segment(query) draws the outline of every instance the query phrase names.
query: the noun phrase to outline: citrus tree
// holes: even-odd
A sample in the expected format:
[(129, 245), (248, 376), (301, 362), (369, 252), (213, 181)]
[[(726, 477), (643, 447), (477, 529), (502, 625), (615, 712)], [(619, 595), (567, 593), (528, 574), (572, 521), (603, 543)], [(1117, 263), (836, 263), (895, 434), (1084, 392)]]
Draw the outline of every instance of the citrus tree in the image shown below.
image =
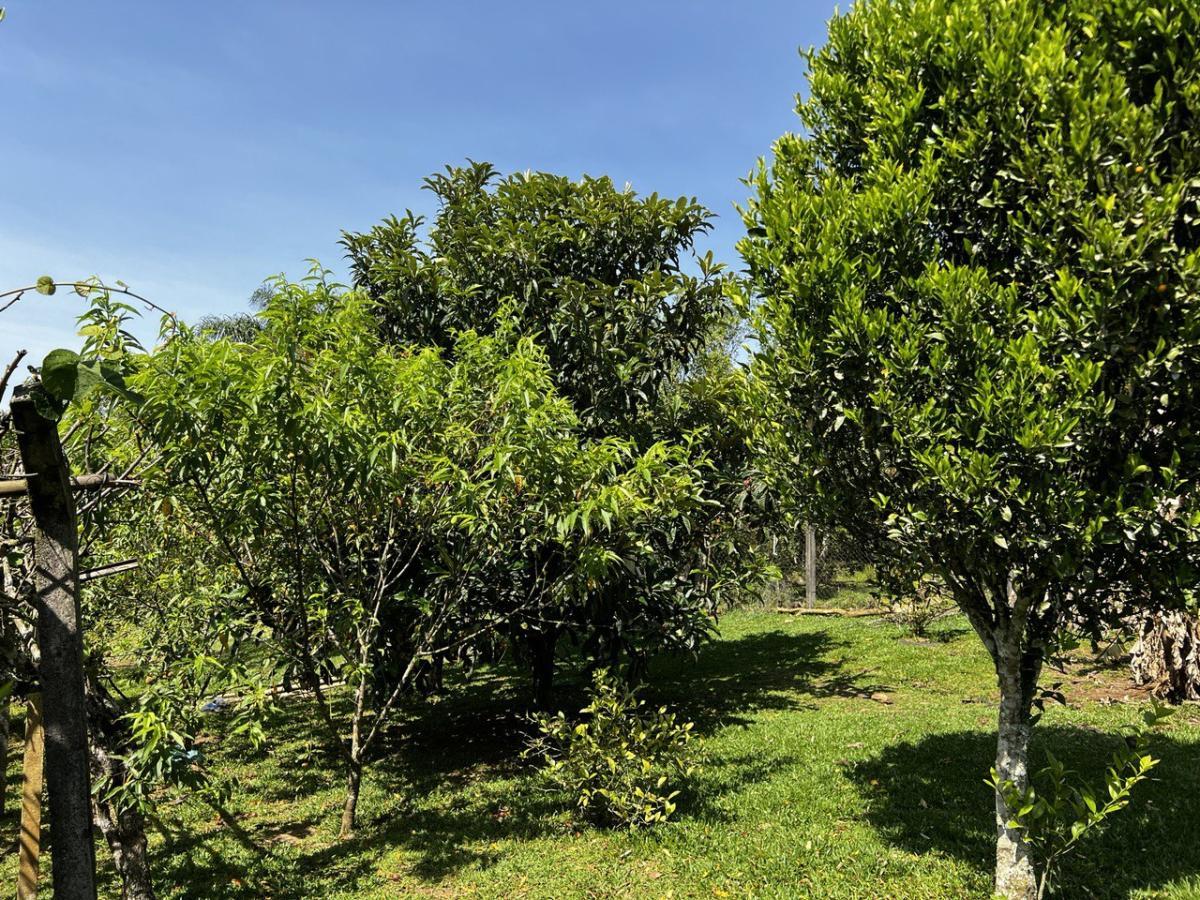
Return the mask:
[[(810, 95), (797, 106), (804, 132), (782, 137), (752, 177), (742, 249), (758, 304), (755, 370), (767, 408), (762, 430), (780, 483), (800, 486), (812, 514), (876, 545), (883, 558), (941, 577), (992, 657), (1000, 686), (996, 782), (1025, 789), (1031, 717), (1043, 662), (1062, 628), (1073, 620), (1095, 624), (1145, 605), (1185, 602), (1195, 582), (1196, 479), (1200, 458), (1196, 395), (1200, 370), (1200, 131), (1200, 9), (1188, 2), (981, 0), (868, 0), (830, 21), (828, 45), (808, 55)], [(1002, 791), (996, 790), (996, 891), (1007, 897), (1030, 897), (1036, 891), (1035, 861)]]

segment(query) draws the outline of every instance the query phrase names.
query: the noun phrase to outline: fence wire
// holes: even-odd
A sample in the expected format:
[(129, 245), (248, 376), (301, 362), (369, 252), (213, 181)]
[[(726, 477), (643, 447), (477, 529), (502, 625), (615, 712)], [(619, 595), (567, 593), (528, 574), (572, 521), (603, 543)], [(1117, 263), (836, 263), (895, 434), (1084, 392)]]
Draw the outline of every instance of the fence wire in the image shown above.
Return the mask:
[[(771, 545), (771, 556), (780, 573), (780, 577), (766, 586), (763, 593), (763, 602), (768, 605), (787, 607), (804, 605), (812, 598), (819, 602), (828, 602), (836, 597), (838, 606), (861, 607), (878, 605), (876, 563), (868, 548), (838, 530), (814, 530), (815, 566), (810, 569), (805, 529), (800, 527), (795, 534), (776, 536)], [(808, 591), (809, 574), (815, 568), (815, 592)]]

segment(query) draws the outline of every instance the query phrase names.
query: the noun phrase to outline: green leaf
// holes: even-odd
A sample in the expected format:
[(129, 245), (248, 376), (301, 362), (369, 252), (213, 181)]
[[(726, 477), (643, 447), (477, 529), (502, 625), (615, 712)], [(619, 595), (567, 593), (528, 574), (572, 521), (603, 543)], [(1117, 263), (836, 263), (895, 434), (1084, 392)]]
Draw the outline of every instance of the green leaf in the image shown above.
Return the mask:
[(105, 386), (106, 382), (98, 362), (82, 363), (77, 364), (77, 373), (74, 391), (69, 400), (80, 401), (91, 391)]
[(66, 407), (66, 402), (53, 396), (43, 388), (32, 391), (31, 395), (35, 409), (39, 415), (50, 421), (59, 421)]
[(41, 377), (44, 388), (54, 398), (64, 403), (70, 401), (76, 392), (80, 359), (77, 353), (66, 349), (56, 349), (47, 354), (41, 366)]
[(56, 286), (53, 278), (48, 275), (42, 275), (37, 279), (36, 288), (37, 292), (44, 295), (53, 295), (56, 291)]

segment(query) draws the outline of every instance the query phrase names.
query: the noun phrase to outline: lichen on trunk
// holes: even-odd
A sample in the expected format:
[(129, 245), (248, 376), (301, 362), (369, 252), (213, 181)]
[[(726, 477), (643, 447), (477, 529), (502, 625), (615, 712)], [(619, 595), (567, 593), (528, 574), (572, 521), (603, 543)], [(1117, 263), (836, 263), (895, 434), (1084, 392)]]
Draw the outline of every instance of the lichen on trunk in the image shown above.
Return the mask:
[[(1010, 783), (1023, 793), (1029, 782), (1028, 754), (1032, 725), (1031, 711), (1045, 655), (1046, 642), (1057, 626), (1060, 615), (1052, 605), (1038, 612), (1035, 601), (1045, 595), (1040, 582), (1032, 579), (1021, 588), (1014, 572), (993, 579), (993, 586), (984, 592), (964, 589), (961, 581), (950, 579), (958, 585), (954, 598), (985, 645), (994, 664), (1000, 696), (997, 723), (997, 745), (994, 769), (996, 785)], [(999, 787), (995, 793), (996, 848), (994, 882), (995, 895), (1011, 900), (1034, 900), (1038, 895), (1037, 863), (1024, 831), (1008, 826), (1013, 817)]]
[[(1028, 749), (1031, 729), (1029, 695), (1023, 682), (1019, 651), (1014, 657), (1002, 652), (997, 664), (1000, 687), (1000, 702), (995, 770), (997, 783), (1011, 782), (1021, 792), (1028, 787)], [(1032, 850), (1022, 830), (1009, 825), (1013, 815), (999, 789), (995, 795), (997, 839), (995, 867), (995, 892), (1009, 900), (1031, 900), (1037, 895), (1037, 880)]]

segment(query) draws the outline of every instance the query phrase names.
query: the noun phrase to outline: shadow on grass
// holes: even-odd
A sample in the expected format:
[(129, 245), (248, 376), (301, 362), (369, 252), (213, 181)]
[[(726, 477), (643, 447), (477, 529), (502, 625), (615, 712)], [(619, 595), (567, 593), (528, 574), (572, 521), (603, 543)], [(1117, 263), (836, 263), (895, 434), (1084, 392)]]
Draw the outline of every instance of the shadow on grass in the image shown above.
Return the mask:
[[(995, 733), (973, 731), (933, 735), (915, 743), (906, 742), (887, 748), (876, 758), (853, 765), (847, 773), (868, 801), (867, 819), (886, 840), (916, 855), (935, 852), (954, 856), (988, 873), (992, 869), (995, 840), (993, 794), (983, 782), (995, 760)], [(1152, 745), (1152, 753), (1161, 760), (1151, 780), (1136, 787), (1130, 807), (1116, 814), (1108, 830), (1084, 839), (1078, 850), (1062, 862), (1060, 896), (1108, 898), (1126, 897), (1134, 890), (1151, 888), (1200, 873), (1200, 747), (1159, 736)], [(1035, 729), (1030, 761), (1035, 771), (1044, 765), (1047, 750), (1102, 790), (1104, 766), (1119, 738), (1084, 728), (1055, 726)]]
[(702, 760), (699, 772), (682, 784), (672, 785), (682, 790), (678, 801), (677, 818), (697, 820), (710, 825), (724, 825), (736, 821), (739, 813), (721, 804), (722, 798), (739, 792), (748, 786), (765, 782), (776, 776), (781, 771), (797, 764), (800, 758), (793, 756), (764, 756), (747, 754), (715, 760)]
[(843, 672), (843, 661), (830, 656), (844, 645), (823, 632), (788, 633), (780, 630), (754, 633), (737, 639), (720, 641), (702, 647), (697, 654), (678, 654), (660, 659), (652, 663), (648, 696), (675, 705), (682, 717), (695, 721), (700, 733), (710, 733), (720, 727), (749, 724), (746, 714), (764, 710), (794, 710), (814, 707), (814, 700), (833, 697), (867, 698), (890, 687), (870, 681), (871, 671)]
[(938, 624), (931, 628), (927, 633), (927, 637), (933, 641), (943, 644), (949, 644), (973, 633), (969, 627), (951, 624)]
[[(327, 740), (312, 726), (311, 701), (301, 700), (272, 723), (272, 752), (241, 753), (230, 747), (224, 753), (254, 767), (282, 769), (282, 777), (260, 778), (261, 786), (247, 785), (240, 806), (249, 811), (264, 802), (284, 803), (329, 793), (319, 817), (290, 823), (262, 822), (256, 826), (226, 809), (204, 833), (174, 833), (159, 853), (158, 870), (189, 897), (312, 896), (366, 889), (378, 883), (381, 859), (391, 851), (402, 851), (407, 872), (432, 886), (469, 868), (486, 868), (501, 860), (503, 842), (532, 840), (574, 830), (562, 797), (547, 793), (519, 756), (529, 730), (524, 685), (518, 672), (500, 667), (467, 682), (457, 682), (439, 703), (416, 702), (382, 735), (366, 774), (369, 790), (390, 800), (364, 808), (356, 834), (344, 841), (331, 841), (340, 777)], [(776, 631), (713, 642), (696, 653), (655, 660), (646, 696), (653, 702), (669, 702), (703, 734), (729, 725), (746, 724), (754, 711), (807, 708), (819, 697), (866, 697), (887, 687), (870, 683), (868, 672), (845, 672), (835, 653), (842, 645), (820, 632), (793, 634)], [(795, 762), (790, 759), (749, 756), (711, 761), (685, 794), (678, 815), (721, 823), (728, 816), (719, 801)], [(566, 710), (578, 709), (586, 679), (578, 672), (563, 672), (559, 700)], [(279, 842), (291, 829), (308, 836), (320, 825), (324, 841)]]
[(163, 817), (155, 817), (154, 825), (167, 841), (165, 847), (152, 853), (151, 867), (159, 893), (192, 898), (306, 897), (304, 872), (285, 854), (277, 852), (266, 838), (246, 831), (238, 825), (231, 836), (225, 836), (224, 816), (218, 816), (222, 821), (220, 830), (204, 832), (171, 829)]

